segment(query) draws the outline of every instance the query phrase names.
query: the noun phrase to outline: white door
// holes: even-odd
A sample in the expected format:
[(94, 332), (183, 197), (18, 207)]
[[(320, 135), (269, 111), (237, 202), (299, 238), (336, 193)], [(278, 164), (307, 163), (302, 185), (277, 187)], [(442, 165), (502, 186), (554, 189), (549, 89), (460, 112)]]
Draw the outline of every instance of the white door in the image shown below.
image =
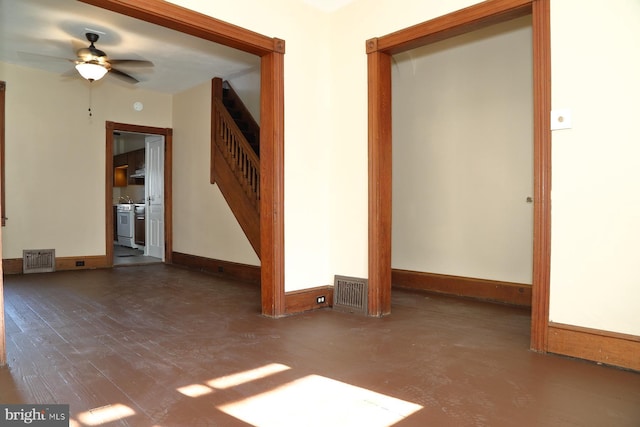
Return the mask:
[(164, 248), (165, 244), (164, 239), (164, 137), (157, 135), (147, 135), (145, 138), (145, 170), (146, 220), (146, 236), (145, 249), (146, 255), (161, 258), (164, 262)]

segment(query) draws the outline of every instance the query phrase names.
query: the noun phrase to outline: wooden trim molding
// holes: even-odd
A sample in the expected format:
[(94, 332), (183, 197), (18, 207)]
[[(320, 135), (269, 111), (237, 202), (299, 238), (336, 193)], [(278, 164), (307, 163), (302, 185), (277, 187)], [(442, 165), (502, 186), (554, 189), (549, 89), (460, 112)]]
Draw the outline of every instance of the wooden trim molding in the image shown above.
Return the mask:
[[(7, 362), (6, 341), (6, 329), (4, 309), (4, 259), (0, 264), (0, 367), (5, 366)], [(2, 258), (2, 230), (0, 227), (0, 261)]]
[(22, 274), (23, 268), (23, 258), (13, 258), (11, 259), (2, 259), (2, 270), (3, 274)]
[(79, 0), (83, 2), (132, 17), (217, 43), (260, 56), (275, 49), (284, 50), (284, 43), (274, 43), (274, 39), (212, 17), (167, 2), (154, 0)]
[(277, 52), (273, 52), (261, 57), (261, 105), (260, 138), (260, 242), (262, 315), (277, 317), (285, 315), (284, 286), (284, 54)]
[(533, 3), (532, 19), (533, 53), (534, 62), (533, 67), (534, 113), (533, 123), (534, 141), (534, 198), (533, 277), (530, 348), (535, 351), (544, 352), (547, 348), (547, 328), (549, 317), (551, 225), (551, 131), (550, 127), (551, 95), (551, 81), (550, 0), (538, 0)]
[(5, 116), (6, 108), (5, 110), (6, 96), (6, 84), (4, 81), (0, 81), (0, 212), (1, 226), (5, 226), (6, 222), (5, 183)]
[[(111, 267), (111, 265), (108, 260), (107, 256), (103, 255), (97, 256), (55, 257), (55, 265), (56, 271), (80, 270), (95, 269)], [(12, 259), (3, 259), (2, 264), (3, 272), (6, 274), (23, 274), (23, 258), (14, 258)]]
[(285, 40), (277, 38), (273, 38), (273, 52), (281, 54), (284, 54), (286, 50), (286, 44)]
[(260, 279), (261, 267), (219, 260), (177, 252), (173, 252), (172, 258), (174, 265), (182, 266), (200, 271), (210, 273), (237, 280), (255, 283), (259, 283)]
[[(172, 253), (173, 265), (205, 272), (228, 278), (258, 284), (261, 276), (260, 267), (197, 256), (178, 252)], [(282, 315), (292, 315), (313, 310), (331, 307), (333, 300), (333, 286), (323, 286), (285, 293), (285, 311)], [(90, 257), (72, 257), (56, 258), (56, 269), (60, 271), (110, 267), (106, 256), (92, 256)], [(2, 260), (2, 268), (6, 274), (22, 274), (23, 258)], [(325, 296), (325, 303), (317, 303), (317, 297)], [(84, 261), (84, 266), (76, 266), (76, 261)], [(2, 358), (0, 353), (0, 366), (2, 366)]]
[(108, 262), (113, 265), (114, 250), (113, 246), (114, 242), (114, 231), (116, 226), (113, 216), (113, 187), (114, 179), (113, 156), (114, 150), (113, 134), (115, 130), (115, 124), (112, 122), (106, 122), (105, 127), (105, 214), (105, 251)]
[(77, 257), (56, 257), (56, 271), (77, 270), (91, 269), (106, 268), (111, 266), (106, 256), (81, 256)]
[(390, 54), (395, 54), (440, 41), (530, 14), (532, 0), (488, 0), (442, 16), (398, 31), (378, 38), (377, 50), (386, 52)]
[(432, 292), (448, 295), (477, 299), (525, 307), (531, 307), (531, 285), (464, 277), (395, 269), (394, 269), (392, 269), (392, 282), (394, 287)]
[(617, 333), (557, 323), (549, 322), (548, 335), (548, 352), (575, 357), (609, 365), (640, 371), (640, 336)]
[(391, 55), (522, 16), (531, 14), (533, 31), (534, 105), (534, 237), (532, 304), (531, 349), (538, 351), (546, 351), (548, 317), (550, 257), (550, 188), (551, 180), (550, 131), (549, 120), (551, 89), (550, 84), (550, 51), (549, 0), (488, 0), (461, 10), (367, 41), (369, 113), (368, 127), (369, 147), (369, 315), (385, 315), (390, 304), (391, 274), (391, 148), (392, 144), (390, 107), (391, 103), (390, 61)]
[(214, 77), (211, 81), (211, 108), (210, 112), (211, 116), (210, 118), (211, 122), (210, 131), (210, 184), (216, 184), (215, 163), (215, 141), (218, 133), (216, 116), (217, 118), (217, 106), (216, 99), (222, 99), (223, 95), (223, 80), (218, 77)]
[[(369, 201), (368, 256), (369, 261), (368, 276), (368, 316), (381, 316), (391, 313), (391, 207), (392, 203), (391, 192), (392, 149), (391, 140), (392, 131), (391, 120), (392, 115), (391, 64), (391, 55), (376, 50), (367, 54), (368, 68), (368, 117), (370, 130), (368, 135), (369, 169), (368, 192)], [(367, 44), (377, 44), (372, 39)]]
[[(295, 291), (285, 293), (285, 311), (287, 315), (291, 315), (313, 310), (330, 307), (333, 305), (333, 286), (322, 286)], [(319, 304), (316, 300), (320, 297), (324, 297), (324, 302)]]

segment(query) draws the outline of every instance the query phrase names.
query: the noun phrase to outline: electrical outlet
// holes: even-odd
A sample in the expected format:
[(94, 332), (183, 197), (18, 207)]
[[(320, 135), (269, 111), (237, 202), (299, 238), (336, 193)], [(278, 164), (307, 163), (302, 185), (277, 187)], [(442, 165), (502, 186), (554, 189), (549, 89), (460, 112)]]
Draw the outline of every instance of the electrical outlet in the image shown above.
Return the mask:
[(318, 296), (316, 299), (317, 304), (323, 304), (327, 301), (326, 300), (325, 296)]
[(85, 262), (83, 261), (76, 261), (75, 264), (76, 267), (81, 267), (85, 266)]

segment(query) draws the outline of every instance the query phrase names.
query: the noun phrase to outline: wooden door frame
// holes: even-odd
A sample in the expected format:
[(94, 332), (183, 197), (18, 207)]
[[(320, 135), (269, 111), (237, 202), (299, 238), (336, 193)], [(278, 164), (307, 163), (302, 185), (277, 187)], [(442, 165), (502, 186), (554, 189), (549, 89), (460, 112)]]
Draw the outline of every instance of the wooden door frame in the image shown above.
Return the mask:
[[(5, 226), (5, 176), (4, 172), (5, 166), (5, 105), (6, 83), (0, 80), (0, 193), (1, 191), (0, 199), (1, 227)], [(6, 344), (5, 325), (4, 302), (4, 286), (2, 260), (2, 230), (0, 226), (0, 368), (6, 364)]]
[(85, 3), (168, 28), (257, 55), (261, 58), (261, 87), (260, 98), (261, 126), (260, 135), (261, 169), (260, 186), (261, 190), (260, 209), (261, 257), (261, 303), (263, 316), (278, 317), (285, 315), (284, 298), (284, 85), (284, 62), (285, 44), (284, 40), (264, 36), (254, 32), (170, 3), (150, 0), (79, 0)]
[(395, 54), (526, 15), (532, 15), (533, 47), (534, 129), (534, 212), (531, 340), (529, 345), (533, 351), (547, 351), (549, 306), (550, 240), (551, 140), (550, 121), (551, 100), (550, 37), (550, 0), (488, 0), (478, 4), (384, 36), (367, 40), (366, 47), (368, 62), (368, 95), (369, 193), (369, 277), (368, 314), (375, 317), (389, 314), (391, 310), (391, 263), (392, 165), (391, 56)]
[(172, 215), (173, 211), (172, 200), (172, 166), (173, 162), (172, 155), (172, 129), (143, 126), (107, 121), (105, 126), (106, 130), (105, 140), (106, 152), (105, 196), (106, 218), (106, 254), (108, 266), (114, 266), (113, 252), (113, 238), (115, 225), (113, 218), (113, 190), (114, 176), (113, 157), (114, 153), (113, 148), (114, 132), (130, 132), (142, 134), (160, 135), (164, 137), (164, 238), (165, 242), (164, 257), (164, 263), (172, 263), (172, 244), (173, 238)]

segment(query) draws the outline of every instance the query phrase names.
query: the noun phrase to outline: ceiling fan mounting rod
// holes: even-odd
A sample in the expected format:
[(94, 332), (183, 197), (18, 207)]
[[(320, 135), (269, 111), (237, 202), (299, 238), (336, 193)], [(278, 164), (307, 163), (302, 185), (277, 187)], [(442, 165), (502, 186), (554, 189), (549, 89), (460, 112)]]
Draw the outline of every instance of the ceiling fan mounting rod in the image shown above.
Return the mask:
[(87, 32), (85, 35), (87, 39), (91, 44), (91, 47), (99, 39), (99, 35), (95, 33)]

